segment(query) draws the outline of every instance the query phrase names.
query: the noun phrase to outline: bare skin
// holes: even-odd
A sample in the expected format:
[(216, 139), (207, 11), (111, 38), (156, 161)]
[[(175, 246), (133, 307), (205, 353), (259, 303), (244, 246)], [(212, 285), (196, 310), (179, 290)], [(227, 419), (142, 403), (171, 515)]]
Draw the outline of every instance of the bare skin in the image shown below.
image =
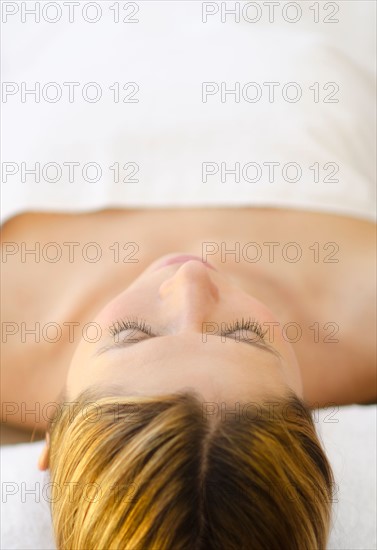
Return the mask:
[[(1, 397), (3, 404), (11, 402), (16, 405), (3, 408), (2, 422), (28, 430), (47, 428), (43, 416), (21, 414), (22, 408), (29, 410), (55, 400), (63, 387), (85, 324), (93, 321), (100, 310), (118, 294), (122, 293), (151, 263), (161, 256), (172, 253), (194, 254), (206, 259), (241, 288), (271, 309), (286, 328), (285, 336), (293, 348), (301, 374), (304, 400), (312, 407), (376, 401), (376, 367), (375, 363), (376, 303), (375, 224), (347, 217), (283, 209), (246, 209), (108, 210), (86, 214), (25, 214), (15, 217), (3, 226), (2, 243), (26, 243), (26, 249), (35, 248), (35, 242), (59, 244), (63, 253), (60, 261), (51, 264), (42, 257), (38, 264), (30, 254), (22, 261), (20, 252), (9, 256), (2, 266), (2, 299), (3, 345), (1, 361)], [(87, 261), (97, 253), (93, 247), (85, 249), (86, 261), (82, 257), (83, 246), (90, 242), (96, 242), (103, 255), (98, 262)], [(56, 332), (51, 328), (44, 339), (43, 328), (54, 322), (62, 329), (61, 338), (52, 344)], [(40, 322), (40, 342), (24, 329), (34, 328)], [(79, 243), (70, 262), (68, 247), (63, 242)], [(4, 322), (7, 331), (18, 330), (15, 334), (4, 335)], [(123, 245), (131, 242), (138, 244), (124, 250)], [(295, 342), (297, 324), (302, 332)], [(239, 246), (238, 256), (228, 252)], [(52, 248), (46, 252), (51, 259), (55, 253)], [(119, 243), (119, 260), (114, 243)], [(78, 323), (69, 330), (68, 323)], [(260, 248), (247, 244), (257, 242)], [(286, 243), (297, 243), (288, 248)], [(258, 251), (261, 257), (255, 262)]]

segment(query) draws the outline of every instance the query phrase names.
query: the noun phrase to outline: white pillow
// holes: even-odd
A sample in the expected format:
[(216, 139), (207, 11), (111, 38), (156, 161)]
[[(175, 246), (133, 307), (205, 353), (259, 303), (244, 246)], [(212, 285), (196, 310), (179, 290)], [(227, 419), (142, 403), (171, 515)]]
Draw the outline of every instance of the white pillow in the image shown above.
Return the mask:
[[(320, 410), (315, 417), (317, 429), (322, 439), (333, 467), (336, 481), (339, 488), (337, 495), (338, 502), (334, 504), (334, 523), (327, 550), (372, 550), (376, 548), (377, 517), (376, 500), (376, 419), (377, 405), (363, 406), (353, 405), (336, 409), (332, 407)], [(43, 473), (38, 470), (36, 464), (43, 442), (3, 446), (1, 450), (2, 488), (1, 517), (2, 521), (1, 538), (1, 548), (9, 550), (55, 550), (46, 486), (49, 482), (48, 472)]]

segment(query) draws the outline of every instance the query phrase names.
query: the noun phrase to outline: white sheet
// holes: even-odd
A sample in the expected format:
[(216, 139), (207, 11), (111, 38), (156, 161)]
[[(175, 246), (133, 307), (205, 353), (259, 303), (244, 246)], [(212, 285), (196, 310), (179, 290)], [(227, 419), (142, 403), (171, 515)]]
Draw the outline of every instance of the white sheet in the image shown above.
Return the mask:
[[(98, 23), (90, 24), (79, 17), (71, 24), (63, 17), (58, 24), (21, 22), (21, 15), (10, 17), (3, 29), (4, 81), (20, 83), (57, 83), (64, 92), (60, 101), (51, 104), (42, 99), (38, 103), (29, 95), (22, 104), (19, 92), (3, 103), (3, 161), (15, 163), (16, 174), (8, 177), (2, 188), (2, 221), (25, 210), (83, 211), (113, 206), (133, 208), (199, 206), (279, 206), (338, 213), (375, 220), (376, 214), (375, 165), (375, 107), (374, 83), (375, 1), (340, 1), (339, 23), (314, 23), (308, 0), (302, 1), (302, 20), (290, 24), (279, 15), (271, 25), (265, 8), (261, 23), (236, 22), (230, 17), (222, 24), (219, 15), (202, 24), (202, 3), (194, 1), (139, 2), (138, 24), (114, 24), (107, 2), (103, 2), (103, 14)], [(202, 103), (202, 82), (225, 82), (227, 87), (255, 82), (264, 90), (260, 102), (221, 102), (219, 94)], [(239, 161), (241, 168), (253, 161), (262, 169), (259, 181), (250, 182), (258, 173), (253, 167), (237, 183), (231, 175), (223, 183), (219, 173), (202, 181), (203, 162), (225, 163), (229, 170)], [(138, 104), (114, 103), (111, 87), (115, 83), (136, 82), (140, 89), (137, 94)], [(140, 168), (134, 177), (138, 182), (114, 183), (114, 172), (109, 167), (119, 162), (122, 182), (127, 173), (121, 167), (132, 161)], [(281, 99), (281, 89), (289, 82), (296, 82), (302, 90), (302, 100), (293, 104)], [(81, 96), (84, 84), (97, 81), (103, 96), (97, 103), (87, 103)], [(296, 162), (303, 172), (297, 182), (287, 181), (281, 168), (289, 162)], [(87, 182), (82, 174), (84, 166), (94, 161), (102, 172), (97, 183)], [(40, 162), (40, 183), (28, 174), (22, 182), (22, 162), (30, 169)], [(322, 99), (334, 89), (323, 87), (332, 82), (339, 86), (338, 103), (324, 103)], [(264, 82), (278, 82), (276, 103), (270, 104)], [(74, 103), (69, 103), (65, 82), (78, 82)], [(265, 162), (279, 162), (280, 166), (272, 183)], [(332, 183), (323, 181), (332, 171), (326, 163), (335, 163), (340, 168)], [(67, 163), (79, 162), (74, 181), (69, 183)], [(54, 184), (55, 169), (42, 171), (50, 163), (57, 163), (61, 178)], [(321, 88), (321, 99), (315, 104), (312, 87), (316, 81)], [(312, 167), (317, 162), (321, 168), (320, 182), (315, 182)], [(323, 10), (320, 15), (321, 21), (332, 12)], [(295, 178), (295, 168), (287, 178)], [(93, 179), (93, 170), (86, 175)]]
[[(355, 406), (322, 409), (315, 418), (317, 427), (334, 470), (336, 482), (339, 489), (336, 494), (338, 501), (334, 503), (334, 523), (327, 550), (375, 550), (377, 542), (376, 537), (377, 527), (376, 460), (376, 425), (377, 406)], [(36, 443), (5, 446), (1, 448), (2, 484), (2, 493), (1, 516), (2, 521), (1, 540), (1, 548), (8, 550), (50, 550), (54, 548), (48, 501), (42, 496), (47, 493), (49, 479), (47, 474), (39, 472), (36, 467), (37, 458), (43, 443)]]

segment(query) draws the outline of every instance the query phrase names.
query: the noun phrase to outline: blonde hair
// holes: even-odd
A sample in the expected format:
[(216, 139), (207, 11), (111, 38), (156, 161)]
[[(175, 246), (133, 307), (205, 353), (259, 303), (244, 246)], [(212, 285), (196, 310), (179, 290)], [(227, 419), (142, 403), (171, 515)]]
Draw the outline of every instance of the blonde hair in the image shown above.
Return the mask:
[(156, 397), (115, 395), (102, 397), (94, 390), (86, 390), (75, 401), (75, 407), (60, 407), (50, 426), (50, 469), (52, 518), (58, 550), (234, 550), (268, 550), (280, 549), (301, 550), (325, 549), (329, 531), (333, 478), (331, 469), (317, 436), (309, 409), (292, 393), (282, 398), (250, 406), (240, 415), (212, 413), (216, 406), (208, 407), (195, 392), (185, 391)]

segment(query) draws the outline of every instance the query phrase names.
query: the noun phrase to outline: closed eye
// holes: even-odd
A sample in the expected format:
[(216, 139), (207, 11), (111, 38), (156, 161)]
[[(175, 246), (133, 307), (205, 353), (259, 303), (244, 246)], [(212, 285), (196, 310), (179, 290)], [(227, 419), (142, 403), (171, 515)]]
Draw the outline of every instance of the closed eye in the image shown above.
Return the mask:
[[(93, 356), (97, 356), (110, 350), (115, 349), (124, 348), (154, 338), (164, 337), (164, 334), (157, 334), (153, 333), (150, 326), (146, 325), (145, 321), (131, 320), (119, 320), (109, 327), (109, 331), (114, 338), (114, 344), (100, 348)], [(223, 343), (227, 339), (243, 344), (250, 345), (271, 353), (281, 359), (280, 353), (272, 346), (264, 340), (265, 332), (257, 321), (253, 320), (246, 321), (242, 320), (225, 326), (227, 327), (217, 334), (209, 334), (206, 336), (220, 337)], [(246, 332), (252, 332), (259, 337), (256, 339), (241, 337), (240, 333)], [(120, 334), (129, 330), (129, 334), (124, 334), (121, 340)], [(142, 333), (148, 338), (136, 336), (138, 333)], [(201, 340), (205, 343), (205, 340)]]
[[(162, 336), (162, 334), (153, 333), (150, 325), (146, 324), (145, 320), (139, 320), (137, 317), (133, 319), (127, 318), (115, 321), (109, 328), (109, 333), (115, 337), (125, 330), (132, 330), (131, 334), (127, 336), (127, 341), (134, 341), (129, 338), (134, 333), (141, 332), (150, 336)], [(255, 333), (259, 338), (264, 339), (267, 330), (263, 330), (262, 325), (256, 320), (251, 318), (245, 319), (243, 316), (241, 320), (236, 319), (233, 323), (221, 323), (221, 330), (220, 335), (223, 336), (229, 335), (238, 331), (244, 332), (245, 331), (250, 331)], [(141, 339), (136, 339), (137, 341)]]

